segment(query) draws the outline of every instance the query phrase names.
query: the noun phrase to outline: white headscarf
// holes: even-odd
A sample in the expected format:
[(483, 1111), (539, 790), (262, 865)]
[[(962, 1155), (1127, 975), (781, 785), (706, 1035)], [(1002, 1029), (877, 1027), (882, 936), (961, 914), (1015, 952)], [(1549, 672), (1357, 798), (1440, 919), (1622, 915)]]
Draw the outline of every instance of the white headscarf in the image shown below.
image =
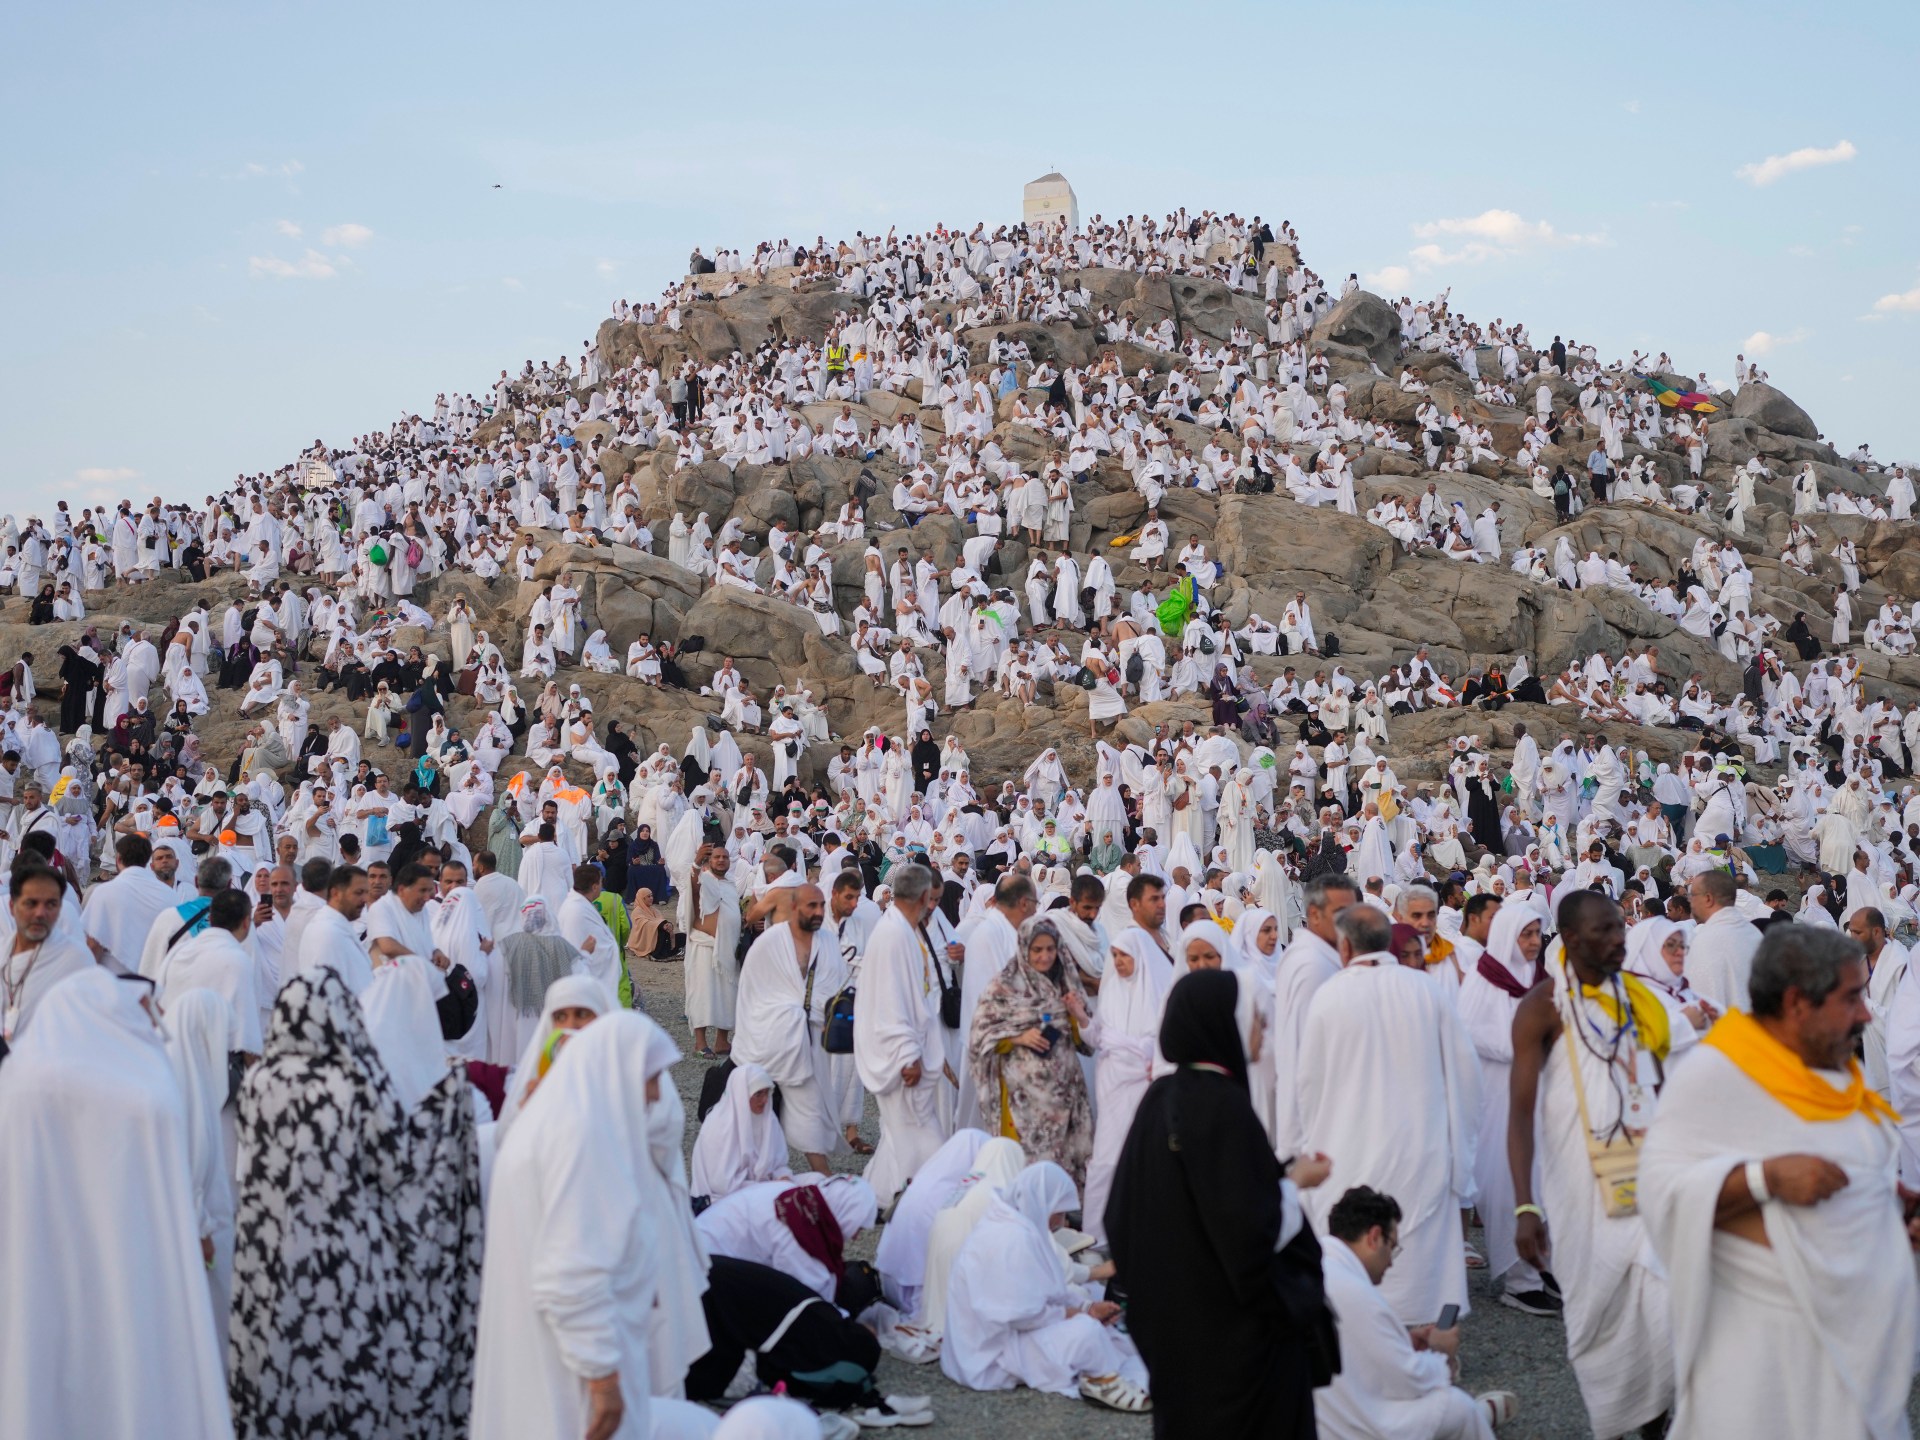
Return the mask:
[(1173, 958), (1175, 979), (1190, 973), (1187, 955), (1189, 943), (1199, 939), (1212, 946), (1220, 956), (1223, 969), (1234, 971), (1242, 968), (1243, 962), (1238, 949), (1228, 932), (1216, 922), (1204, 919), (1195, 921), (1184, 928), (1178, 937)]
[(426, 957), (405, 955), (374, 970), (372, 981), (360, 995), (367, 1031), (391, 1077), (396, 1094), (407, 1111), (412, 1112), (448, 1072), (448, 1054), (435, 1004), (448, 993), (444, 976)]
[[(539, 1059), (554, 1031), (553, 1017), (558, 1010), (570, 1008), (590, 1009), (597, 1016), (605, 1016), (616, 1009), (614, 998), (601, 981), (590, 975), (575, 974), (561, 977), (549, 984), (539, 1022), (510, 1076), (495, 1135), (496, 1147), (510, 1122), (518, 1115), (525, 1101), (527, 1090), (537, 1076)], [(543, 917), (547, 909), (542, 901), (538, 909)]]
[(1016, 1141), (995, 1137), (981, 1146), (972, 1169), (962, 1182), (954, 1199), (934, 1217), (928, 1241), (919, 1310), (914, 1318), (915, 1325), (934, 1334), (944, 1333), (947, 1289), (953, 1261), (997, 1193), (1012, 1183), (1026, 1166), (1025, 1150)]
[(791, 1177), (787, 1142), (770, 1102), (761, 1114), (752, 1113), (751, 1096), (773, 1091), (774, 1081), (763, 1068), (749, 1062), (739, 1063), (729, 1075), (723, 1097), (704, 1120), (691, 1152), (690, 1192), (718, 1200), (750, 1184)]

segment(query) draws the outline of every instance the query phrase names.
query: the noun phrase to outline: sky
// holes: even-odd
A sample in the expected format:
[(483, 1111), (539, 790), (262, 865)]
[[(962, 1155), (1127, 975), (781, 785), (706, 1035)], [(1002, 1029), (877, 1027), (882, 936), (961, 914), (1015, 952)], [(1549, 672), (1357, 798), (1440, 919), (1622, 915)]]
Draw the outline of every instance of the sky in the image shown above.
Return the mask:
[(0, 394), (0, 508), (20, 516), (126, 497), (195, 500), (290, 461), (317, 437), (337, 445), (536, 358), (576, 357), (616, 299), (653, 296), (683, 273), (691, 249), (1017, 219), (1024, 182), (1057, 168), (1074, 184), (1083, 217), (1209, 208), (1293, 221), (1308, 263), (1335, 285), (1351, 271), (1387, 295), (1450, 293), (1456, 308), (1595, 344), (1608, 360), (1642, 348), (1724, 384), (1744, 351), (1845, 449), (1867, 440), (1882, 458), (1920, 458), (1920, 198), (1910, 72), (1920, 6), (1789, 7), (1393, 5), (883, 4), (859, 8), (356, 4), (12, 6), (0, 28)]

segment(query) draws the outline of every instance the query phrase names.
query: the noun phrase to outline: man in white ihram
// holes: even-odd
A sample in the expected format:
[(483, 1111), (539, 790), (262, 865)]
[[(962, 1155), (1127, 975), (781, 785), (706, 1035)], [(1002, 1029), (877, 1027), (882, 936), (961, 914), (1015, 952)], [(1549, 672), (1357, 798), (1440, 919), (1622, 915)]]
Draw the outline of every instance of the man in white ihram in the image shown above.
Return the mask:
[(1737, 886), (1729, 872), (1714, 869), (1695, 876), (1688, 884), (1688, 897), (1695, 923), (1686, 964), (1688, 982), (1698, 995), (1712, 1003), (1721, 1012), (1748, 1009), (1748, 973), (1761, 939), (1759, 930), (1736, 908)]
[(780, 1123), (790, 1144), (801, 1151), (818, 1174), (829, 1173), (828, 1157), (839, 1145), (837, 1114), (825, 1077), (829, 1058), (818, 1044), (827, 1001), (847, 984), (847, 965), (832, 933), (823, 931), (827, 900), (817, 885), (794, 886), (790, 920), (768, 926), (750, 947), (742, 964), (737, 999), (733, 1053), (736, 1064), (759, 1064), (779, 1086), (784, 1108)]
[[(1345, 1186), (1365, 1185), (1394, 1196), (1403, 1209), (1401, 1257), (1381, 1288), (1384, 1298), (1405, 1325), (1430, 1324), (1449, 1303), (1468, 1310), (1461, 1212), (1474, 1198), (1474, 1148), (1479, 1116), (1479, 1066), (1470, 1038), (1441, 986), (1427, 973), (1402, 967), (1389, 951), (1392, 920), (1371, 906), (1357, 903), (1334, 918), (1343, 970), (1323, 983), (1312, 1000), (1301, 1042), (1295, 1078), (1303, 1150), (1328, 1155)], [(1320, 1187), (1302, 1197), (1310, 1218), (1323, 1234), (1334, 1187)]]
[(1637, 1194), (1650, 1239), (1668, 1269), (1678, 1396), (1671, 1436), (1903, 1436), (1920, 1321), (1920, 1296), (1910, 1252), (1918, 1225), (1905, 1219), (1895, 1169), (1897, 1118), (1866, 1082), (1853, 1051), (1869, 1019), (1867, 965), (1859, 944), (1839, 931), (1785, 924), (1771, 928), (1753, 959), (1749, 1013), (1727, 1012), (1664, 1088), (1641, 1156)]
[(910, 863), (890, 873), (894, 902), (871, 931), (861, 969), (861, 986), (855, 1008), (855, 1061), (863, 1084), (876, 1097), (881, 1135), (865, 1174), (883, 1211), (945, 1139), (938, 1118), (936, 1086), (956, 1083), (944, 1061), (939, 1012), (940, 991), (932, 955), (919, 928), (938, 898), (929, 869)]
[(1315, 1392), (1315, 1416), (1319, 1440), (1377, 1440), (1377, 1436), (1425, 1440), (1491, 1440), (1494, 1427), (1512, 1419), (1519, 1409), (1516, 1396), (1499, 1390), (1476, 1396), (1452, 1385), (1460, 1337), (1457, 1321), (1445, 1330), (1430, 1322), (1409, 1328), (1396, 1316), (1379, 1291), (1399, 1248), (1400, 1207), (1392, 1197), (1363, 1186), (1347, 1190), (1328, 1213), (1328, 1237), (1321, 1251), (1326, 1300), (1338, 1318), (1341, 1367), (1331, 1384)]

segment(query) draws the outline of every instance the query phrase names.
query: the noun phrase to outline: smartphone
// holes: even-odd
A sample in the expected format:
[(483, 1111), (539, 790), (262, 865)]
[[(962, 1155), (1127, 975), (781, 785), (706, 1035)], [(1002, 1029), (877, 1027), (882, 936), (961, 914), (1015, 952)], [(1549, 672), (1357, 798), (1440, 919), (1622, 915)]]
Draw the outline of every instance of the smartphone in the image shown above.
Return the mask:
[(1441, 1331), (1451, 1330), (1457, 1325), (1459, 1314), (1459, 1305), (1450, 1303), (1444, 1306), (1435, 1324), (1435, 1329)]

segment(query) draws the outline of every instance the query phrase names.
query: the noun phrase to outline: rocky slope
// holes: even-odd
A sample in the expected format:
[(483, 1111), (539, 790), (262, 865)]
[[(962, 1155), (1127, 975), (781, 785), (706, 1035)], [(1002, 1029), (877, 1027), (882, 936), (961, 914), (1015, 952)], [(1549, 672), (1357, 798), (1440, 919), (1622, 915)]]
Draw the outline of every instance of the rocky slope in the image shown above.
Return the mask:
[[(1162, 505), (1177, 546), (1196, 532), (1227, 570), (1212, 598), (1237, 625), (1253, 610), (1276, 618), (1296, 589), (1307, 590), (1321, 629), (1338, 632), (1349, 673), (1374, 673), (1425, 644), (1439, 666), (1459, 676), (1470, 663), (1524, 653), (1544, 676), (1596, 650), (1613, 656), (1654, 641), (1670, 682), (1697, 672), (1722, 697), (1738, 691), (1736, 667), (1633, 597), (1611, 590), (1571, 593), (1524, 579), (1506, 568), (1405, 553), (1381, 528), (1280, 495), (1213, 497), (1175, 490)], [(800, 683), (825, 705), (837, 735), (903, 728), (902, 705), (860, 673), (843, 641), (823, 639), (802, 609), (734, 589), (706, 589), (663, 558), (622, 547), (583, 549), (535, 531), (544, 553), (535, 582), (445, 574), (414, 596), (437, 616), (461, 593), (511, 661), (518, 661), (525, 613), (543, 581), (570, 568), (581, 588), (586, 629), (605, 628), (616, 656), (643, 630), (661, 641), (699, 633), (707, 647), (685, 667), (697, 682), (729, 654), (763, 697), (775, 682)], [(1489, 498), (1501, 502), (1503, 544), (1551, 546), (1564, 530), (1577, 550), (1617, 551), (1647, 576), (1673, 575), (1698, 537), (1725, 538), (1720, 521), (1627, 504), (1593, 507), (1562, 527), (1511, 461), (1478, 463), (1473, 474), (1423, 475), (1418, 458), (1370, 448), (1356, 464), (1361, 509), (1392, 489), (1414, 497), (1432, 480), (1476, 513)], [(630, 476), (659, 535), (676, 511), (742, 519), (753, 550), (775, 520), (808, 532), (839, 511), (863, 463), (818, 456), (766, 467), (709, 462), (679, 470), (670, 443), (652, 452), (605, 444), (599, 458), (611, 484)], [(1763, 483), (1739, 545), (1754, 573), (1754, 606), (1786, 619), (1803, 609), (1823, 636), (1838, 565), (1824, 554), (1842, 534), (1857, 540), (1865, 584), (1855, 615), (1920, 594), (1920, 554), (1909, 525), (1819, 514), (1808, 518), (1822, 540), (1818, 574), (1802, 577), (1778, 564), (1790, 517), (1785, 483)], [(1348, 389), (1350, 415), (1409, 422), (1418, 398), (1396, 386), (1403, 365), (1418, 369), (1438, 402), (1491, 426), (1501, 450), (1515, 449), (1524, 415), (1476, 401), (1470, 380), (1446, 355), (1400, 352), (1399, 318), (1385, 301), (1363, 292), (1344, 299), (1313, 333)], [(598, 346), (609, 363), (715, 361), (781, 338), (823, 337), (836, 311), (863, 309), (864, 301), (823, 287), (793, 292), (779, 271), (764, 285), (688, 307), (683, 330), (606, 322)], [(1811, 461), (1825, 488), (1882, 489), (1845, 466), (1801, 408), (1769, 386), (1750, 385), (1711, 421), (1706, 481), (1723, 493), (1733, 468), (1758, 453), (1782, 476)], [(1042, 746), (1057, 746), (1076, 780), (1092, 776), (1083, 694), (1063, 685), (1029, 708), (986, 694), (970, 711), (940, 717), (939, 733), (957, 732), (985, 777), (1015, 775)], [(1262, 325), (1259, 300), (1210, 280), (1089, 270), (1079, 277), (1097, 298), (1149, 324), (1171, 314), (1186, 334), (1224, 340), (1235, 324)], [(1110, 540), (1138, 529), (1145, 506), (1120, 466), (1104, 461), (1077, 491), (1071, 548), (1109, 556), (1124, 597), (1146, 578)], [(695, 694), (654, 690), (621, 678), (579, 675), (602, 717), (628, 720), (641, 743), (683, 747), (690, 727), (719, 707)], [(1392, 723), (1389, 756), (1404, 778), (1430, 773), (1448, 736), (1470, 730), (1504, 748), (1518, 709), (1492, 719), (1455, 711)], [(219, 613), (241, 580), (184, 583), (166, 571), (159, 583), (89, 596), (103, 628), (127, 618), (162, 623), (201, 597)], [(1126, 370), (1164, 373), (1174, 357), (1131, 345), (1104, 346), (1087, 320), (999, 327), (1043, 358), (1081, 366), (1114, 349)], [(37, 651), (43, 683), (67, 626), (25, 627), (24, 600), (0, 606), (0, 647)], [(1871, 689), (1907, 705), (1920, 698), (1920, 663), (1861, 652)], [(954, 517), (931, 516), (909, 533), (944, 568), (958, 558), (965, 531)], [(210, 756), (230, 757), (246, 729), (224, 691), (201, 727)], [(1119, 730), (1141, 740), (1156, 722), (1206, 717), (1192, 700), (1136, 708)], [(1008, 423), (1005, 400), (994, 439), (1030, 468), (1048, 457), (1043, 436)], [(896, 466), (883, 456), (864, 463), (884, 482), (867, 506), (869, 530), (901, 524), (889, 497)], [(835, 549), (835, 584), (844, 613), (859, 597), (862, 543)], [(901, 396), (875, 391), (855, 415), (878, 426), (919, 402), (917, 380)], [(1611, 725), (1608, 732), (1658, 756), (1675, 750), (1679, 736)], [(999, 580), (1017, 586), (1029, 553), (1014, 539), (998, 555)], [(314, 696), (313, 723), (338, 713), (360, 724), (339, 696)], [(1537, 715), (1543, 744), (1574, 724), (1567, 710)], [(1542, 457), (1582, 472), (1587, 442)], [(455, 700), (450, 721), (470, 730), (482, 717), (469, 701)], [(802, 773), (818, 779), (833, 751), (818, 746), (804, 757)], [(918, 409), (930, 451), (940, 438), (940, 410)], [(984, 372), (988, 331), (967, 335), (977, 369)], [(1678, 456), (1652, 453), (1670, 481), (1685, 478)], [(1174, 426), (1196, 454), (1210, 436), (1196, 426)], [(445, 631), (404, 637), (446, 654)], [(604, 424), (578, 425), (583, 441), (606, 441)], [(1258, 658), (1253, 668), (1266, 678), (1286, 660)], [(839, 408), (808, 408), (819, 429)], [(742, 747), (766, 757), (765, 741), (743, 736)], [(938, 692), (939, 654), (925, 656)]]

